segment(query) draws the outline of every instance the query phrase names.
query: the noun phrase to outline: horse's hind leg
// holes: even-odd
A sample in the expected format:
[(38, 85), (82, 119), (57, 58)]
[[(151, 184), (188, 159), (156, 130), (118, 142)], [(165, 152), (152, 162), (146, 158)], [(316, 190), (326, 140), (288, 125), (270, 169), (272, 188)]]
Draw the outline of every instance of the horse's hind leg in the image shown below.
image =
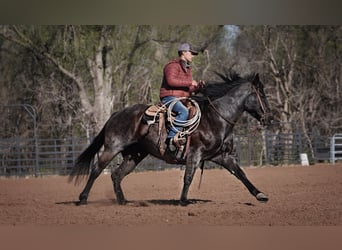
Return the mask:
[(96, 179), (101, 173), (105, 167), (106, 167), (116, 154), (117, 153), (113, 153), (110, 149), (105, 150), (101, 155), (97, 163), (92, 169), (85, 187), (79, 196), (79, 202), (77, 202), (77, 205), (83, 205), (87, 204), (87, 201), (89, 193)]
[(115, 192), (118, 204), (123, 205), (127, 203), (127, 200), (125, 199), (123, 191), (121, 187), (121, 182), (125, 176), (132, 172), (134, 170), (138, 163), (142, 161), (147, 155), (147, 153), (141, 149), (141, 147), (137, 144), (133, 144), (122, 152), (123, 158), (123, 160), (119, 167), (113, 171), (111, 176), (113, 184), (114, 192)]
[(258, 201), (262, 202), (266, 202), (268, 201), (268, 197), (263, 193), (258, 190), (248, 179), (244, 172), (232, 157), (228, 155), (224, 156), (222, 155), (213, 159), (212, 160), (212, 161), (222, 166), (239, 179), (246, 187), (253, 196), (255, 196)]

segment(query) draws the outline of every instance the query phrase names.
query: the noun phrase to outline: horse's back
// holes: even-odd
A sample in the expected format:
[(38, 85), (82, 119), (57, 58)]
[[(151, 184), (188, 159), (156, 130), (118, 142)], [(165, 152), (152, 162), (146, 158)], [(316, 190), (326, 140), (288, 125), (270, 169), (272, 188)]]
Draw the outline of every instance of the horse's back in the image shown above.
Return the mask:
[(136, 120), (141, 119), (141, 118), (144, 113), (144, 112), (148, 107), (148, 105), (142, 104), (135, 104), (135, 105), (127, 107), (113, 113), (107, 122), (107, 124), (110, 123), (121, 121), (125, 124), (124, 120), (130, 119), (129, 120), (129, 122), (133, 122), (131, 121)]
[(142, 104), (137, 104), (132, 106), (125, 108), (112, 114), (108, 120), (106, 124), (106, 133), (107, 135), (111, 134), (117, 136), (122, 136), (128, 139), (136, 134), (139, 128), (141, 123), (141, 119), (145, 111), (148, 107), (148, 105)]

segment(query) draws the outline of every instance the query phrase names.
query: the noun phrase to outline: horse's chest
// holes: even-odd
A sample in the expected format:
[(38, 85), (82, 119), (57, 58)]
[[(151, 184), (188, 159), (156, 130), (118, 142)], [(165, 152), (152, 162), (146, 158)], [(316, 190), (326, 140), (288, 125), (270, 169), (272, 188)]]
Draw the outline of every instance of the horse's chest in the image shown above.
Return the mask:
[(233, 149), (233, 140), (231, 139), (227, 140), (224, 140), (223, 142), (220, 150), (222, 151), (220, 152), (228, 152), (230, 153)]

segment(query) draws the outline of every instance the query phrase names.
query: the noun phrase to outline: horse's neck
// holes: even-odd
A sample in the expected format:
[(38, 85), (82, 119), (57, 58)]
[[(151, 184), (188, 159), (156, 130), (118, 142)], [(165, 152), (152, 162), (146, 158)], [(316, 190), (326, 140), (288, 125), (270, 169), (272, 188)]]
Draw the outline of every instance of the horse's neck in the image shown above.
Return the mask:
[(228, 121), (234, 124), (236, 123), (243, 113), (244, 111), (244, 102), (247, 97), (249, 94), (248, 85), (246, 84), (242, 84), (242, 85), (227, 93), (227, 94), (220, 98), (215, 100), (214, 104), (221, 115), (223, 117)]

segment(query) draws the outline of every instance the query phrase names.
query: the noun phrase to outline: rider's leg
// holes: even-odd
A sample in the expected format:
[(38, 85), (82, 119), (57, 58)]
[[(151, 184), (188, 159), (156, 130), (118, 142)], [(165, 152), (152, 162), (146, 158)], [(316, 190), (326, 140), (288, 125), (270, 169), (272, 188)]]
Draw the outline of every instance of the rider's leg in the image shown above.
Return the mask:
[[(187, 120), (189, 115), (189, 111), (187, 107), (183, 105), (184, 104), (180, 101), (177, 101), (174, 105), (172, 110), (176, 115), (175, 119), (180, 123), (188, 121)], [(175, 128), (171, 127), (169, 133), (167, 137), (167, 145), (172, 146), (172, 140), (176, 134), (182, 130), (182, 127), (180, 126), (177, 126), (173, 127)], [(177, 97), (172, 96), (168, 96), (161, 99), (162, 103), (169, 105), (171, 101), (175, 99)], [(173, 151), (175, 150), (175, 148), (171, 148), (169, 149), (174, 149), (170, 151)]]

